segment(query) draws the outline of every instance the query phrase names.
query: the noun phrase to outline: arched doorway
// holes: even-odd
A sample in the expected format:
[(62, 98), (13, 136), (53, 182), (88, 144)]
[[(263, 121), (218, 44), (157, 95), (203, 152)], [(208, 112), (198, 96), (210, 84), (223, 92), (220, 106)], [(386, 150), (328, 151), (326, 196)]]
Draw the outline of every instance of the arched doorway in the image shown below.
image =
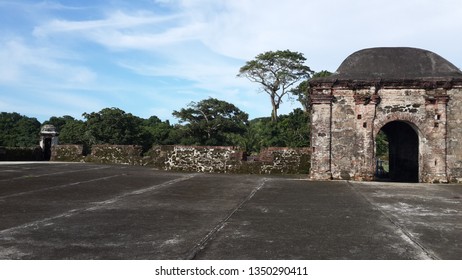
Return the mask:
[[(392, 181), (409, 182), (419, 182), (419, 137), (417, 132), (409, 123), (402, 121), (392, 121), (383, 126), (381, 130), (386, 137), (384, 142), (380, 143), (379, 137), (376, 138), (376, 152), (379, 145), (383, 146), (378, 148), (388, 149), (388, 164), (385, 163), (385, 173), (381, 173), (384, 177)], [(379, 161), (376, 174), (380, 175), (381, 171)], [(383, 147), (384, 144), (388, 144), (388, 147)]]

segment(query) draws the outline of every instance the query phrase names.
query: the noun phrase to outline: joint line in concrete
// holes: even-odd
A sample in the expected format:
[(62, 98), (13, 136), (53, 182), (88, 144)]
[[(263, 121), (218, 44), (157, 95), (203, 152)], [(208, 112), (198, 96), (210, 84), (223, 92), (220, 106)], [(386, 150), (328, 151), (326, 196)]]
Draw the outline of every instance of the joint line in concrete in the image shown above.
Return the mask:
[(72, 183), (66, 184), (50, 187), (34, 190), (21, 192), (8, 195), (0, 196), (0, 199), (15, 197), (23, 195), (45, 191), (50, 190), (58, 189), (60, 188), (73, 186), (83, 184), (100, 181), (101, 180), (105, 180), (116, 177), (123, 176), (126, 174), (118, 174), (120, 175), (115, 175), (98, 178), (85, 181), (74, 182)]
[(127, 197), (144, 193), (150, 191), (156, 190), (160, 188), (168, 186), (182, 181), (187, 180), (197, 175), (195, 174), (190, 174), (174, 179), (170, 180), (166, 182), (155, 185), (139, 190), (133, 191), (119, 195), (110, 199), (94, 203), (92, 203), (94, 206), (78, 208), (67, 211), (61, 214), (39, 220), (8, 228), (0, 231), (0, 235), (12, 233), (15, 231), (29, 228), (33, 227), (37, 229), (41, 226), (53, 220), (70, 217), (76, 214), (88, 211), (92, 211), (97, 210), (103, 208), (108, 205), (115, 203), (122, 199)]
[(375, 204), (366, 196), (353, 185), (350, 181), (346, 181), (349, 187), (356, 193), (364, 199), (367, 203), (371, 205), (371, 207), (379, 211), (392, 225), (396, 227), (400, 234), (403, 239), (415, 248), (422, 251), (422, 255), (424, 259), (439, 260), (440, 258), (431, 250), (427, 248), (417, 240), (409, 230), (408, 230), (402, 225), (391, 215), (387, 213)]
[(257, 186), (250, 193), (247, 197), (243, 200), (223, 219), (211, 230), (195, 245), (185, 257), (184, 259), (190, 260), (195, 259), (198, 254), (205, 249), (207, 245), (214, 237), (226, 224), (234, 214), (242, 208), (247, 202), (251, 200), (256, 193), (262, 188), (269, 179), (264, 177)]
[(42, 174), (32, 175), (26, 175), (18, 177), (3, 179), (0, 180), (1, 181), (10, 181), (24, 179), (31, 178), (35, 178), (47, 176), (52, 175), (57, 175), (69, 173), (80, 172), (84, 171), (95, 170), (105, 169), (112, 168), (109, 166), (101, 166), (99, 167), (88, 169), (70, 170), (57, 172), (51, 173)]

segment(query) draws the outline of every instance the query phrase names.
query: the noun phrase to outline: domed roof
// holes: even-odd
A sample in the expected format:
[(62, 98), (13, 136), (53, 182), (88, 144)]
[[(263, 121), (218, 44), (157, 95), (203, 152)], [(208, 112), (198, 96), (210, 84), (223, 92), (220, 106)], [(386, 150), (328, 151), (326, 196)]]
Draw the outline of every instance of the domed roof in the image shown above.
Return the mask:
[(55, 126), (50, 124), (46, 124), (41, 127), (40, 134), (52, 134), (56, 135), (59, 133), (56, 130)]
[(328, 78), (333, 79), (342, 80), (346, 79), (351, 80), (363, 80), (382, 79), (386, 80), (393, 79), (424, 79), (428, 78), (432, 79), (439, 78), (446, 80), (449, 78), (462, 78), (462, 73), (458, 68), (448, 61), (437, 54), (430, 51), (416, 48), (400, 47), (387, 48), (386, 47), (377, 48), (363, 49), (352, 54), (346, 58), (335, 73)]

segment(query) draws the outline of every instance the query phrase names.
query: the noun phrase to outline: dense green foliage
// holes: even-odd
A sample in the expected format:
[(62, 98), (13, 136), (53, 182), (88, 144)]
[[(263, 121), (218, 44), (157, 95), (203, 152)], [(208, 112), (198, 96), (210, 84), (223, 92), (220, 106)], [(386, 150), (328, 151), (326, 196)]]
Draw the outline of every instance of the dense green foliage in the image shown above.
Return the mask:
[(270, 118), (261, 118), (255, 119), (250, 122), (249, 128), (245, 136), (241, 146), (249, 152), (258, 152), (261, 148), (268, 147), (305, 147), (309, 146), (310, 138), (309, 115), (300, 109), (296, 109), (288, 115), (281, 115), (278, 122), (274, 123)]
[[(277, 123), (272, 122), (270, 118), (260, 118), (248, 121), (248, 114), (242, 111), (230, 103), (212, 98), (196, 102), (192, 102), (185, 108), (173, 112), (173, 115), (179, 119), (179, 124), (172, 125), (167, 121), (162, 121), (155, 116), (145, 119), (133, 115), (117, 108), (105, 108), (98, 112), (83, 113), (84, 120), (77, 120), (70, 116), (57, 117), (53, 116), (42, 124), (53, 124), (59, 132), (59, 143), (64, 144), (82, 144), (87, 153), (93, 144), (141, 145), (145, 151), (154, 145), (177, 144), (187, 145), (234, 146), (240, 146), (249, 153), (256, 152), (265, 147), (276, 146), (300, 147), (309, 146), (309, 115), (299, 108), (287, 115), (281, 115)], [(4, 133), (1, 134), (1, 145), (8, 146), (37, 146), (39, 139), (40, 124), (37, 120), (21, 116), (16, 113), (2, 113), (1, 123)], [(23, 138), (26, 134), (30, 138)]]
[(211, 98), (196, 103), (194, 102), (190, 103), (188, 107), (184, 108), (179, 111), (174, 111), (173, 115), (178, 118), (180, 123), (185, 123), (183, 127), (177, 126), (182, 136), (180, 143), (188, 145), (237, 145), (238, 139), (234, 136), (243, 134), (247, 130), (248, 124), (248, 114), (243, 112), (231, 103)]
[[(290, 92), (301, 104), (302, 105), (305, 112), (308, 112), (310, 108), (309, 86), (309, 80), (305, 80), (299, 84), (295, 87), (290, 90)], [(331, 75), (332, 73), (328, 71), (324, 70), (323, 71), (317, 72), (313, 74), (311, 78), (326, 77)]]
[(272, 107), (272, 114), (271, 118), (273, 122), (278, 122), (278, 116), (277, 112), (282, 102), (283, 97), (291, 93), (291, 87), (299, 81), (301, 80), (308, 79), (313, 72), (308, 66), (304, 65), (306, 59), (301, 52), (293, 52), (289, 50), (285, 50), (283, 51), (270, 51), (257, 55), (254, 60), (247, 61), (245, 65), (240, 68), (238, 77), (246, 77), (251, 81), (259, 84), (262, 90), (266, 92), (270, 96)]
[(88, 113), (84, 113), (83, 116), (86, 120), (86, 127), (88, 140), (90, 144), (117, 144), (124, 145), (135, 144), (144, 146), (144, 142), (150, 140), (147, 131), (143, 129), (142, 125), (143, 121), (141, 118), (134, 116), (130, 113), (126, 113), (122, 110), (117, 108), (106, 108), (98, 112)]
[(98, 112), (86, 113), (83, 114), (85, 121), (75, 119), (69, 116), (57, 117), (53, 116), (43, 124), (53, 124), (59, 132), (59, 140), (61, 144), (77, 144), (84, 145), (85, 151), (89, 151), (90, 145), (97, 144), (138, 145), (142, 146), (145, 151), (155, 144), (173, 144), (176, 142), (169, 138), (172, 127), (168, 121), (162, 122), (159, 118), (155, 116), (145, 119), (138, 117), (117, 108), (105, 108)]
[(388, 138), (385, 133), (381, 130), (380, 131), (376, 137), (376, 154), (377, 158), (379, 158), (383, 160), (388, 160), (389, 147)]
[(2, 112), (0, 115), (0, 146), (19, 147), (30, 147), (37, 146), (39, 142), (40, 122), (35, 118), (31, 118), (21, 115), (17, 113), (10, 113)]
[[(179, 118), (180, 124), (172, 125), (167, 121), (162, 121), (155, 116), (145, 119), (133, 115), (117, 108), (105, 108), (98, 112), (82, 114), (85, 120), (77, 120), (70, 116), (52, 117), (42, 124), (53, 124), (59, 130), (60, 144), (77, 144), (84, 145), (85, 152), (89, 150), (92, 144), (98, 144), (141, 145), (145, 151), (155, 145), (178, 144), (187, 145), (240, 146), (249, 154), (259, 152), (262, 148), (271, 147), (306, 147), (310, 145), (310, 114), (298, 108), (286, 115), (281, 115), (277, 124), (268, 117), (254, 119), (248, 122), (248, 115), (240, 110), (232, 104), (215, 99), (210, 98), (199, 102), (193, 102), (187, 107), (172, 113), (175, 117)], [(3, 132), (0, 136), (0, 146), (21, 147), (31, 147), (38, 145), (40, 124), (35, 118), (29, 118), (16, 113), (7, 113), (3, 112), (0, 116), (0, 128)], [(381, 132), (376, 139), (376, 153), (379, 158), (386, 159), (388, 155), (388, 143), (386, 135)]]

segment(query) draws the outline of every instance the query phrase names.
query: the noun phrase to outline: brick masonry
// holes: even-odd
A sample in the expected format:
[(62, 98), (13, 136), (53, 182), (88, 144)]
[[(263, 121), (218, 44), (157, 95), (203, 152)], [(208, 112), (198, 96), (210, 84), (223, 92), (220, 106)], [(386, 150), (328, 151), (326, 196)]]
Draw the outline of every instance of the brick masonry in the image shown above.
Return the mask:
[(408, 176), (409, 181), (430, 182), (462, 182), (462, 125), (462, 71), (451, 63), (435, 53), (421, 49), (400, 47), (398, 48), (371, 48), (358, 51), (347, 57), (334, 74), (328, 77), (317, 78), (309, 80), (312, 116), (311, 144), (312, 149), (310, 177), (316, 179), (373, 180), (376, 166), (375, 140), (381, 129), (389, 138), (390, 178), (398, 180)]
[(434, 83), (430, 85), (422, 82), (407, 83), (399, 82), (377, 84), (372, 82), (359, 85), (351, 83), (323, 83), (313, 84), (312, 95), (312, 133), (311, 138), (313, 151), (311, 162), (312, 167), (310, 175), (313, 179), (338, 179), (373, 180), (375, 171), (375, 138), (381, 129), (388, 123), (395, 121), (407, 123), (416, 131), (419, 138), (419, 182), (462, 182), (462, 151), (460, 142), (462, 138), (462, 80), (450, 84)]

